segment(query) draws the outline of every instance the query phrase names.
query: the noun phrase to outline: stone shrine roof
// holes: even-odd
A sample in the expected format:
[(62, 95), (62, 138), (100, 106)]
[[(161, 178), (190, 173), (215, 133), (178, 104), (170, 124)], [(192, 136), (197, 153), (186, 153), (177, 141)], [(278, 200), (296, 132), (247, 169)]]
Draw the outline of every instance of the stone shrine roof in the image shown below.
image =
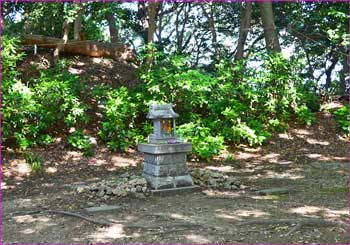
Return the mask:
[(147, 116), (148, 119), (160, 119), (171, 118), (175, 118), (179, 117), (179, 115), (173, 111), (173, 105), (169, 103), (170, 104), (160, 104), (162, 105), (154, 104), (150, 105), (150, 109)]

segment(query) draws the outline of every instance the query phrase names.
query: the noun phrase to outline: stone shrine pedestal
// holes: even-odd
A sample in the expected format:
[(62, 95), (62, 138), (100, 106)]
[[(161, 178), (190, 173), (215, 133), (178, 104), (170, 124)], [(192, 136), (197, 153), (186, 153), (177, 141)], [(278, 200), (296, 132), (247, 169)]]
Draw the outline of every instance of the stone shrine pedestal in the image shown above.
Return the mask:
[(192, 178), (189, 173), (186, 162), (187, 160), (187, 153), (192, 152), (192, 144), (190, 143), (161, 144), (142, 143), (138, 145), (138, 150), (144, 153), (144, 163), (143, 174), (147, 181), (153, 189), (158, 190), (163, 189), (172, 190), (177, 188), (186, 190), (199, 187), (194, 185)]

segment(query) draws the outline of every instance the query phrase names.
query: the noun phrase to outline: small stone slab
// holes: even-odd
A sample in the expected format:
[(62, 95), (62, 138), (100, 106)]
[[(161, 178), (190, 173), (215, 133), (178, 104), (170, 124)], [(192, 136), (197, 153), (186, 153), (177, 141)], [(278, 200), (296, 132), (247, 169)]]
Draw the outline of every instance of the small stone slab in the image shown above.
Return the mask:
[(155, 196), (168, 196), (172, 195), (188, 193), (198, 192), (202, 190), (200, 186), (196, 185), (194, 185), (192, 186), (180, 187), (165, 189), (151, 190), (151, 194)]
[(155, 154), (167, 154), (174, 153), (187, 152), (191, 152), (192, 150), (192, 144), (190, 143), (186, 143), (166, 144), (153, 144), (145, 143), (142, 143), (138, 144), (138, 151), (146, 153)]
[(121, 206), (100, 206), (98, 207), (93, 207), (85, 208), (86, 211), (90, 213), (103, 212), (109, 212), (121, 209)]
[(277, 195), (288, 194), (292, 192), (296, 192), (295, 191), (284, 187), (278, 187), (274, 188), (271, 188), (258, 191), (257, 192), (258, 194), (263, 195)]

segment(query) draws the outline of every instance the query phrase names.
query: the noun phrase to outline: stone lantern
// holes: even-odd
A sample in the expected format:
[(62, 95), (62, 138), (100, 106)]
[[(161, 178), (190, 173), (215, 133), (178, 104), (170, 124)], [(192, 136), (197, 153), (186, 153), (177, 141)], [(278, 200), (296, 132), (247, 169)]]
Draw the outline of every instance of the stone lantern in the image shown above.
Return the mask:
[(197, 190), (199, 186), (195, 186), (187, 168), (187, 154), (192, 151), (192, 144), (184, 142), (178, 139), (176, 135), (176, 124), (175, 120), (180, 116), (174, 112), (172, 104), (164, 104), (160, 105), (152, 104), (147, 117), (153, 121), (153, 133), (149, 137), (148, 143), (142, 143), (138, 145), (138, 150), (144, 153), (144, 163), (143, 174), (149, 184), (153, 190), (164, 190), (162, 191), (179, 189), (183, 190), (196, 188)]
[(171, 104), (165, 104), (161, 105), (151, 105), (147, 118), (153, 120), (153, 133), (149, 137), (149, 143), (176, 143), (176, 124), (175, 119), (180, 116), (174, 112)]

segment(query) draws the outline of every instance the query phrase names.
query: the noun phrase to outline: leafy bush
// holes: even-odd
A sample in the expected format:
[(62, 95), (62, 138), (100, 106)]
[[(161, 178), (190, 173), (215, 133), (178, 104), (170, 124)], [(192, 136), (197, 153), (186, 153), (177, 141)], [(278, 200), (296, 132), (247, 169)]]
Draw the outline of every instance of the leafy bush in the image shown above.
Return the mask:
[(103, 112), (104, 120), (102, 123), (102, 127), (98, 134), (103, 141), (107, 142), (108, 147), (114, 151), (127, 151), (130, 145), (136, 145), (143, 137), (140, 133), (139, 129), (136, 128), (135, 121), (137, 113), (136, 106), (132, 101), (132, 99), (126, 87), (122, 87), (112, 91), (107, 94), (107, 100)]
[(308, 125), (310, 125), (314, 123), (315, 121), (315, 117), (313, 113), (308, 109), (306, 105), (302, 105), (302, 106), (296, 108), (296, 113), (298, 120)]
[(72, 133), (68, 136), (68, 140), (69, 144), (75, 148), (76, 148), (83, 151), (83, 155), (86, 156), (91, 156), (93, 152), (92, 153), (93, 146), (90, 140), (90, 137), (86, 135), (84, 135), (82, 129), (79, 129)]
[[(200, 121), (200, 126), (207, 129), (210, 135), (218, 135), (224, 138), (226, 143), (236, 143), (245, 142), (252, 146), (261, 144), (270, 137), (272, 132), (286, 130), (288, 121), (292, 119), (294, 114), (302, 123), (310, 124), (315, 121), (312, 111), (317, 111), (319, 107), (319, 101), (317, 95), (309, 84), (305, 84), (303, 80), (299, 75), (301, 70), (300, 64), (292, 60), (287, 60), (280, 55), (263, 55), (257, 54), (253, 59), (261, 61), (262, 64), (259, 69), (249, 67), (246, 59), (234, 64), (223, 61), (216, 65), (216, 69), (211, 73), (191, 68), (184, 57), (175, 56), (154, 52), (155, 61), (150, 70), (148, 66), (141, 73), (141, 78), (144, 82), (138, 90), (138, 103), (147, 105), (153, 102), (169, 102), (175, 104), (175, 109), (180, 115), (179, 124), (185, 124), (184, 128), (188, 139), (191, 131), (195, 138), (194, 132), (189, 129), (193, 127), (192, 122)], [(220, 151), (210, 150), (205, 150), (208, 154), (199, 152), (199, 148), (194, 148), (194, 153), (205, 157), (216, 154)], [(147, 107), (143, 107), (143, 112), (147, 112)]]
[(68, 73), (62, 64), (42, 72), (39, 78), (23, 83), (18, 77), (18, 73), (16, 70), (16, 62), (22, 58), (23, 54), (17, 53), (18, 48), (16, 39), (8, 39), (6, 36), (3, 40), (3, 69), (4, 73), (3, 82), (3, 109), (2, 113), (3, 123), (3, 132), (2, 139), (4, 143), (13, 143), (22, 150), (24, 150), (36, 144), (49, 144), (53, 140), (51, 134), (56, 130), (61, 131), (67, 129), (72, 126), (87, 122), (87, 118), (85, 115), (86, 106), (80, 100), (79, 96), (80, 90), (77, 77)]
[(336, 121), (337, 121), (344, 132), (350, 133), (350, 111), (348, 107), (344, 105), (345, 106), (343, 106), (335, 111), (334, 113)]
[(37, 173), (37, 172), (41, 172), (42, 170), (43, 165), (44, 161), (41, 157), (35, 155), (29, 152), (27, 152), (26, 155), (26, 161), (29, 165), (30, 164), (32, 170)]
[(221, 136), (211, 136), (209, 128), (205, 127), (199, 122), (193, 123), (195, 122), (189, 122), (191, 123), (184, 124), (180, 126), (177, 131), (181, 137), (187, 140), (192, 142), (193, 152), (199, 157), (203, 159), (208, 159), (214, 155), (218, 155), (224, 148), (224, 138)]

